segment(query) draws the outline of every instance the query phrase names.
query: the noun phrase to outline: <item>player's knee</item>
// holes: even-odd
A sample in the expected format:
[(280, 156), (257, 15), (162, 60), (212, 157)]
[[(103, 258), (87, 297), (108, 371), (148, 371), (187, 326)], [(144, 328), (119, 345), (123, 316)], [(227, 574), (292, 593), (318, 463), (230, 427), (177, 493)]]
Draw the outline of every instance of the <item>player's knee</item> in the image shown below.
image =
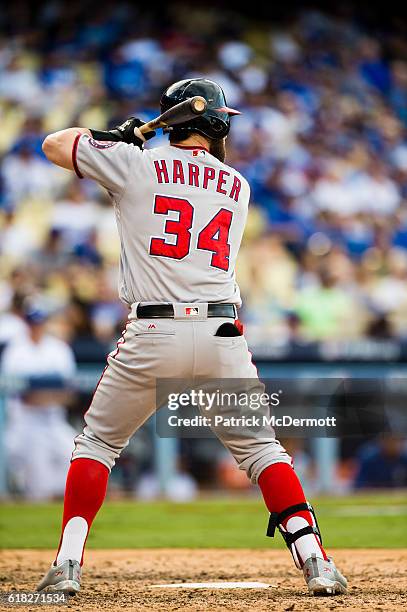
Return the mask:
[(238, 461), (240, 469), (245, 470), (249, 478), (253, 484), (257, 484), (258, 479), (263, 470), (270, 465), (277, 463), (286, 463), (292, 466), (292, 459), (281, 444), (276, 440), (264, 444), (260, 449), (258, 448), (251, 454), (242, 461)]
[(75, 446), (72, 455), (72, 460), (80, 458), (86, 458), (93, 459), (102, 463), (110, 470), (112, 469), (115, 464), (116, 459), (119, 457), (125, 445), (122, 447), (115, 447), (104, 441), (95, 435), (88, 426), (84, 428), (84, 432), (75, 438)]

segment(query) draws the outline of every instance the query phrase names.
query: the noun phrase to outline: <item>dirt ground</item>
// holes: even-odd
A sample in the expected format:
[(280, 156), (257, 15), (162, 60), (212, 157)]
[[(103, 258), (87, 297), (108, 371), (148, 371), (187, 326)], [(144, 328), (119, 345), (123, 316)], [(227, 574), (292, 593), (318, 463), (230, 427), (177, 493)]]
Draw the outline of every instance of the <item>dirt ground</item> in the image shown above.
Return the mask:
[[(81, 593), (63, 606), (0, 606), (0, 610), (50, 610), (91, 611), (104, 609), (108, 612), (118, 612), (123, 610), (161, 612), (180, 610), (184, 612), (217, 611), (252, 611), (355, 610), (381, 610), (386, 611), (407, 610), (407, 550), (343, 550), (335, 552), (335, 560), (350, 582), (349, 595), (325, 598), (311, 598), (308, 594), (300, 572), (294, 568), (288, 551), (252, 550), (159, 550), (138, 550), (88, 551), (83, 577)], [(30, 550), (2, 550), (0, 554), (0, 590), (7, 592), (13, 590), (32, 590), (53, 557), (51, 552)], [(152, 584), (187, 582), (214, 582), (219, 581), (241, 581), (264, 582), (273, 585), (267, 589), (243, 590), (239, 589), (215, 590), (162, 589), (151, 588)]]

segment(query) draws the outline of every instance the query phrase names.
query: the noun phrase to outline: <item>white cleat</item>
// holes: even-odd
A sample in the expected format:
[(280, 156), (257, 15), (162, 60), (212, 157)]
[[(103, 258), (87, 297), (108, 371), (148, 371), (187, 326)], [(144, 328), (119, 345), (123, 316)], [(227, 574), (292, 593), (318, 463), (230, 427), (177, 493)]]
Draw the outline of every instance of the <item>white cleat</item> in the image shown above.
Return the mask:
[(52, 592), (56, 591), (66, 593), (70, 595), (75, 595), (80, 589), (81, 571), (81, 567), (78, 561), (74, 560), (67, 560), (58, 565), (52, 565), (48, 572), (37, 586), (37, 591)]
[(316, 596), (330, 596), (343, 594), (347, 594), (347, 580), (339, 571), (331, 559), (326, 560), (318, 558), (314, 553), (305, 563), (303, 567), (304, 578), (307, 584), (310, 594)]

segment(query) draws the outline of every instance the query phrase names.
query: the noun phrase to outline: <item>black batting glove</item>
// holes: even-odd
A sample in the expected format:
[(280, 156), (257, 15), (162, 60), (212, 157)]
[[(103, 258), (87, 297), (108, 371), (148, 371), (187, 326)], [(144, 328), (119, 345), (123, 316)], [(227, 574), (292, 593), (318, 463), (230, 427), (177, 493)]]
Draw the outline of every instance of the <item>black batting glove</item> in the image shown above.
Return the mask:
[(130, 117), (122, 124), (109, 131), (102, 131), (90, 129), (92, 136), (95, 140), (122, 142), (136, 146), (142, 149), (145, 141), (146, 141), (152, 138), (157, 134), (154, 130), (142, 135), (140, 131), (137, 136), (134, 131), (134, 130), (142, 126), (145, 123), (139, 119), (134, 117)]
[[(122, 124), (118, 126), (110, 132), (117, 133), (122, 141), (128, 144), (132, 144), (141, 148), (145, 142), (155, 136), (156, 132), (154, 131), (148, 132), (142, 135), (140, 131), (138, 136), (137, 134), (137, 128), (141, 127), (145, 123), (139, 119), (134, 117), (131, 117)], [(136, 129), (136, 135), (135, 132), (135, 127)]]

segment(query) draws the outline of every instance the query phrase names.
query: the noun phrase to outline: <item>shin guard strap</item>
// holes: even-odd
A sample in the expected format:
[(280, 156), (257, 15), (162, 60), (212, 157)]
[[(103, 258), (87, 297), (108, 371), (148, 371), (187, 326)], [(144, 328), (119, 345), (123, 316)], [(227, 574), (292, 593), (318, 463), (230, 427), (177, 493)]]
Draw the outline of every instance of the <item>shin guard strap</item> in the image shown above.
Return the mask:
[(306, 535), (314, 535), (320, 538), (320, 534), (318, 529), (314, 527), (309, 525), (309, 526), (303, 528), (299, 530), (294, 533), (285, 532), (280, 529), (280, 532), (285, 541), (286, 545), (291, 551), (291, 546), (300, 538)]
[(293, 515), (299, 512), (303, 511), (307, 511), (312, 513), (316, 523), (316, 519), (314, 511), (311, 505), (307, 502), (303, 502), (289, 507), (279, 513), (271, 513), (266, 534), (269, 537), (274, 537), (276, 528), (281, 525), (284, 520)]

